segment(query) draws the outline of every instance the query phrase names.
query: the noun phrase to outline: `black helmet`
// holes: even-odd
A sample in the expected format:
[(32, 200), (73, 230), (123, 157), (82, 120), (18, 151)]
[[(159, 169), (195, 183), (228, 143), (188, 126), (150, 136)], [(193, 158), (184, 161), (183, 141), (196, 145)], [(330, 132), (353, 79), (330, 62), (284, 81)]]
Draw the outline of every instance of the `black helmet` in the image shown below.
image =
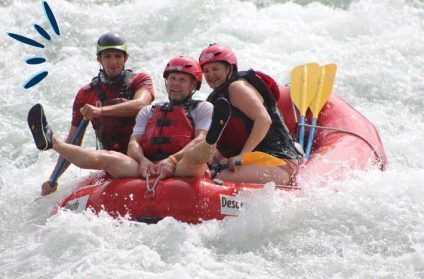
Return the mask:
[(101, 51), (108, 49), (114, 49), (123, 51), (124, 53), (128, 55), (128, 47), (125, 39), (120, 36), (120, 35), (113, 33), (109, 32), (104, 34), (98, 39), (97, 46), (97, 55), (99, 55)]

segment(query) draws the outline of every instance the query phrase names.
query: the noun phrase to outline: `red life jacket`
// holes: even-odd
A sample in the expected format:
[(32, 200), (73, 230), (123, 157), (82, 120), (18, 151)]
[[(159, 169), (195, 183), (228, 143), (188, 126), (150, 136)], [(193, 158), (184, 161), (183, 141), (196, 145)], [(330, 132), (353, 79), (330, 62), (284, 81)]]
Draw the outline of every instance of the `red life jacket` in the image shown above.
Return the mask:
[(153, 161), (158, 161), (166, 158), (184, 148), (187, 144), (193, 140), (194, 136), (194, 127), (192, 119), (189, 112), (197, 105), (198, 101), (191, 100), (181, 105), (176, 106), (169, 103), (158, 104), (152, 107), (153, 111), (153, 115), (148, 121), (146, 125), (144, 135), (141, 144), (144, 154), (147, 158)]
[[(114, 150), (126, 154), (128, 146), (129, 140), (132, 134), (132, 130), (135, 124), (135, 117), (102, 116), (93, 120), (93, 128), (95, 129), (96, 135), (105, 150)], [(105, 106), (117, 104), (133, 99), (134, 93), (129, 91), (129, 81), (133, 75), (132, 70), (126, 70), (123, 74), (120, 82), (122, 82), (121, 89), (119, 95), (120, 97), (106, 100), (106, 94), (102, 89), (99, 83), (99, 78), (97, 77), (92, 80), (91, 86), (95, 91), (102, 106)]]
[[(261, 151), (270, 154), (279, 158), (290, 159), (298, 158), (300, 155), (295, 147), (294, 142), (288, 131), (281, 114), (276, 105), (276, 100), (278, 100), (280, 92), (276, 83), (271, 77), (259, 71), (250, 70), (248, 71), (238, 72), (234, 74), (222, 85), (217, 88), (209, 95), (207, 100), (213, 103), (220, 97), (226, 98), (230, 103), (228, 88), (231, 83), (239, 79), (243, 79), (250, 83), (261, 95), (264, 101), (264, 105), (271, 118), (272, 123), (264, 139), (255, 147), (254, 151)], [(249, 118), (242, 111), (231, 105), (231, 116), (220, 138), (217, 143), (217, 148), (223, 156), (228, 158), (239, 154), (244, 146), (251, 131), (253, 126), (253, 121)]]

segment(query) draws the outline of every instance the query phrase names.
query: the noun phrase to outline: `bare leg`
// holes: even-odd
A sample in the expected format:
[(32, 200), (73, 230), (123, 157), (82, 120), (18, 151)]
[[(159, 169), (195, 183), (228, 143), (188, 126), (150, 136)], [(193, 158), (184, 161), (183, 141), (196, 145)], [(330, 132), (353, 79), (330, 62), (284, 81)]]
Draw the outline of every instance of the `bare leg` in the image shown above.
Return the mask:
[(252, 183), (263, 184), (272, 181), (279, 185), (287, 185), (290, 181), (290, 179), (297, 166), (297, 161), (293, 160), (286, 160), (288, 164), (284, 166), (268, 167), (263, 166), (249, 165), (238, 167), (235, 171), (231, 171), (227, 169), (222, 170), (216, 177), (225, 181), (229, 181), (237, 183)]
[(116, 178), (129, 177), (139, 177), (139, 163), (130, 157), (118, 152), (102, 150), (90, 150), (74, 145), (66, 143), (54, 135), (47, 122), (42, 105), (40, 104), (36, 104), (29, 110), (27, 121), (36, 145), (39, 150), (47, 150), (52, 148), (58, 152), (64, 158), (68, 161), (82, 168), (89, 169), (104, 170)]
[(66, 143), (57, 137), (53, 135), (53, 149), (61, 155), (68, 161), (81, 168), (88, 169), (103, 170), (107, 172), (115, 178), (132, 177), (139, 177), (139, 163), (127, 155), (115, 151), (99, 150), (92, 150)]
[(229, 102), (224, 98), (219, 98), (215, 103), (213, 110), (213, 113), (210, 126), (206, 135), (205, 140), (198, 142), (186, 151), (184, 153), (182, 158), (176, 166), (175, 175), (181, 177), (202, 177), (204, 174), (207, 167), (206, 163), (209, 162), (215, 151), (215, 145), (224, 130), (231, 115), (231, 110)]
[(210, 145), (205, 141), (201, 141), (185, 152), (181, 160), (177, 164), (175, 172), (175, 176), (182, 177), (202, 177), (204, 174), (207, 167), (206, 163), (208, 162), (215, 151), (214, 145)]

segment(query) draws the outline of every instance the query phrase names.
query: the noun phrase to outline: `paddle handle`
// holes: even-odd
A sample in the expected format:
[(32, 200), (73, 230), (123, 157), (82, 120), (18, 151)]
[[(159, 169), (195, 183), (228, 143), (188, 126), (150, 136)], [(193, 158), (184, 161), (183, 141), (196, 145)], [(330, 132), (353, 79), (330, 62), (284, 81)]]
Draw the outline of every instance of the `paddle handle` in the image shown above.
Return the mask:
[[(218, 172), (224, 169), (228, 168), (228, 164), (221, 164), (220, 163), (216, 164), (210, 165), (210, 169), (216, 171), (214, 172)], [(240, 160), (236, 160), (235, 163), (236, 166), (240, 166), (242, 165), (242, 161)]]
[(313, 118), (311, 122), (311, 126), (312, 126), (310, 130), (308, 139), (307, 146), (305, 154), (305, 158), (308, 159), (310, 155), (313, 142), (314, 138), (315, 131), (315, 127), (317, 123), (317, 118)]
[[(54, 187), (54, 185), (59, 177), (62, 170), (66, 162), (66, 160), (64, 159), (62, 159), (59, 164), (54, 173), (53, 174), (52, 178), (51, 178), (49, 183), (50, 187)], [(71, 144), (75, 144), (79, 137), (82, 131), (86, 126), (88, 124), (88, 120), (84, 119), (80, 122), (80, 123), (77, 130), (72, 139), (70, 143)]]

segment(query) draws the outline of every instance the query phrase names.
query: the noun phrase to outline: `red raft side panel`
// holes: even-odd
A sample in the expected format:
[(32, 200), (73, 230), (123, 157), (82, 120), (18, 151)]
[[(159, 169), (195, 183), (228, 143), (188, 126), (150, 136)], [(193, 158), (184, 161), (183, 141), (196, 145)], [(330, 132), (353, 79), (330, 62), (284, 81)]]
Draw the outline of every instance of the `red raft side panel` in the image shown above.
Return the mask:
[[(345, 169), (363, 169), (372, 164), (378, 164), (382, 170), (386, 170), (387, 161), (384, 149), (378, 133), (374, 125), (359, 112), (349, 105), (339, 97), (332, 95), (324, 106), (320, 113), (318, 120), (318, 126), (328, 127), (332, 129), (316, 129), (311, 158), (301, 166), (298, 176), (304, 178), (312, 176), (323, 176), (332, 175), (333, 178), (342, 177)], [(281, 94), (278, 105), (284, 117), (287, 126), (292, 133), (295, 127), (296, 122), (292, 104), (289, 93), (289, 88), (285, 87), (280, 87)], [(312, 115), (308, 110), (307, 123), (311, 122)], [(305, 143), (307, 139), (309, 132), (309, 128), (306, 128)], [(296, 118), (300, 119), (298, 113)], [(374, 147), (374, 151), (370, 146)], [(333, 130), (337, 129), (341, 131)]]
[[(237, 209), (241, 206), (235, 195), (243, 189), (252, 190), (264, 187), (263, 185), (251, 184), (236, 184), (229, 182), (219, 185), (206, 178), (199, 179), (193, 178), (186, 179), (180, 178), (173, 178), (160, 181), (154, 191), (148, 191), (145, 179), (120, 179), (114, 180), (100, 172), (84, 181), (77, 186), (74, 193), (69, 196), (61, 203), (62, 207), (76, 211), (81, 211), (89, 209), (97, 213), (103, 210), (114, 217), (122, 216), (132, 220), (154, 223), (163, 218), (169, 216), (181, 221), (194, 224), (211, 219), (222, 219), (226, 216), (237, 215)], [(376, 157), (372, 149), (365, 141), (350, 133), (355, 133), (366, 139), (371, 144), (382, 159), (381, 169), (386, 168), (386, 158), (382, 144), (375, 127), (361, 114), (338, 97), (331, 97), (321, 112), (318, 125), (322, 126), (351, 131), (346, 133), (330, 130), (317, 129), (311, 158), (300, 167), (295, 183), (299, 182), (300, 178), (303, 182), (312, 177), (330, 175), (335, 178), (342, 178), (344, 170), (348, 168), (364, 168), (371, 163), (376, 163)], [(281, 95), (278, 105), (283, 114), (286, 124), (291, 132), (295, 127), (295, 118), (288, 87), (280, 87)], [(281, 186), (280, 188), (289, 191), (293, 188)], [(301, 193), (301, 189), (294, 188), (296, 192)], [(153, 177), (148, 185), (153, 186)], [(307, 124), (312, 120), (309, 114)]]
[(173, 178), (160, 181), (153, 192), (147, 190), (145, 179), (121, 179), (113, 180), (106, 176), (101, 179), (106, 182), (96, 185), (87, 186), (83, 183), (77, 187), (76, 191), (62, 202), (62, 207), (78, 212), (89, 209), (96, 213), (104, 211), (114, 217), (121, 216), (133, 220), (149, 223), (154, 223), (167, 216), (171, 216), (180, 221), (196, 224), (205, 220), (222, 219), (226, 216), (236, 215), (241, 203), (234, 197), (239, 190), (263, 188), (263, 185), (249, 184), (236, 184), (228, 182), (223, 185), (219, 185), (208, 179), (187, 178), (183, 179)]

